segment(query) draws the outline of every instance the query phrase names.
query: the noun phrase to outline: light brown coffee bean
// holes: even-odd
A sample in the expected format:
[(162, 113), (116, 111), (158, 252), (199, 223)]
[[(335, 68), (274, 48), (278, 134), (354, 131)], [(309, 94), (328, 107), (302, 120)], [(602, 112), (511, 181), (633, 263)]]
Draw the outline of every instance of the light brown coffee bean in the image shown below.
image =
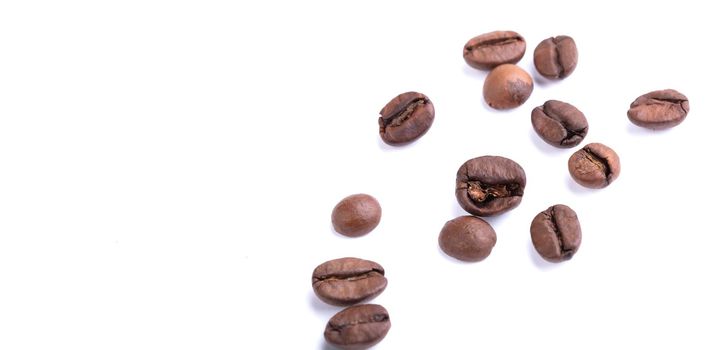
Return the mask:
[(590, 143), (574, 153), (569, 159), (568, 166), (571, 177), (578, 183), (583, 186), (596, 189), (606, 187), (617, 179), (620, 173), (621, 167), (618, 155), (610, 148), (600, 143)]

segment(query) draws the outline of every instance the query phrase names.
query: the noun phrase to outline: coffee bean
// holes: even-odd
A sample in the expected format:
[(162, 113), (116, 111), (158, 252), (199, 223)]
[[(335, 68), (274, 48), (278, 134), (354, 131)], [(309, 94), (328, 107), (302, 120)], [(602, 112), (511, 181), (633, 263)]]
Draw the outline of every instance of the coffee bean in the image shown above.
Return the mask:
[(354, 194), (343, 199), (334, 207), (331, 218), (335, 231), (346, 236), (352, 237), (356, 237), (364, 235), (370, 232), (379, 224), (381, 217), (381, 208), (378, 201), (372, 196), (365, 194)]
[(544, 211), (536, 215), (531, 224), (530, 230), (532, 242), (539, 255), (546, 260), (552, 262), (559, 262), (568, 260), (572, 258), (579, 248), (582, 236), (580, 224), (576, 214), (571, 208), (565, 205), (558, 204), (550, 207)]
[(352, 350), (357, 350), (366, 349), (379, 343), (387, 334), (391, 326), (390, 319), (387, 311), (384, 307), (374, 304), (363, 304), (348, 307), (334, 315), (327, 323), (324, 333), (324, 337), (328, 343), (341, 349)]
[(686, 117), (689, 111), (689, 103), (687, 97), (675, 90), (668, 89), (650, 92), (639, 97), (631, 104), (627, 114), (631, 122), (639, 126), (654, 129), (665, 129), (673, 127), (681, 123)]
[(329, 304), (341, 306), (351, 305), (371, 299), (383, 292), (387, 284), (387, 280), (384, 275), (384, 268), (376, 262), (356, 258), (348, 257), (328, 261), (316, 267), (312, 275), (312, 286), (315, 293), (320, 299)]
[(483, 156), (466, 161), (457, 172), (455, 193), (460, 206), (470, 213), (479, 216), (494, 216), (510, 210), (518, 206), (521, 202), (526, 181), (525, 173), (521, 166), (510, 159), (498, 156)]
[(428, 97), (423, 94), (415, 92), (407, 92), (397, 96), (393, 99), (380, 111), (379, 126), (379, 130), (380, 136), (385, 143), (392, 145), (399, 145), (409, 143), (423, 136), (429, 129), (433, 122), (435, 113), (433, 104)]
[(489, 223), (480, 218), (472, 216), (461, 216), (447, 222), (442, 229), (439, 236), (439, 246), (446, 254), (460, 260), (465, 261), (474, 262), (483, 260), (491, 253), (492, 249), (496, 243), (496, 233)]
[(586, 145), (581, 149), (576, 152), (569, 158), (568, 165), (570, 174), (575, 181), (581, 185), (590, 188), (603, 188), (609, 185), (619, 176), (621, 168), (618, 155), (610, 148), (600, 143), (591, 143)]
[(562, 79), (570, 75), (576, 68), (578, 57), (577, 47), (573, 39), (568, 36), (559, 36), (546, 39), (539, 43), (534, 52), (534, 63), (538, 73), (547, 78), (552, 79)]
[(530, 75), (519, 67), (512, 64), (503, 64), (493, 69), (488, 75), (485, 80), (483, 88), (483, 95), (485, 100), (490, 107), (497, 109), (506, 109), (518, 107), (524, 103), (529, 97), (533, 90), (533, 81)]
[(531, 119), (534, 129), (541, 138), (546, 142), (556, 147), (565, 148), (573, 147), (581, 143), (588, 131), (588, 123), (583, 113), (571, 104), (554, 100), (549, 100), (544, 103), (544, 105), (536, 107), (531, 114)]
[(477, 36), (471, 39), (464, 45), (463, 56), (465, 60), (471, 67), (482, 70), (490, 70), (499, 65), (507, 63), (517, 63), (524, 55), (526, 48), (526, 43), (523, 37), (517, 33), (512, 31), (495, 31)]

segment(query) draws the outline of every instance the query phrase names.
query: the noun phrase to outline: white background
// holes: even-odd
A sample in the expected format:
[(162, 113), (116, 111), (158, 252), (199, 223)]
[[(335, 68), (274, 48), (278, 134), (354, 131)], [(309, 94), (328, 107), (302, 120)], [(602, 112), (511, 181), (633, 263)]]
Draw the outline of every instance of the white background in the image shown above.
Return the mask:
[[(686, 2), (622, 2), (621, 6), (591, 3), (535, 1), (445, 3), (310, 1), (138, 1), (3, 1), (0, 5), (0, 349), (324, 349), (324, 323), (340, 309), (323, 304), (312, 293), (310, 278), (315, 266), (329, 259), (354, 255), (383, 264), (390, 284), (375, 301), (389, 309), (393, 328), (377, 349), (516, 349), (633, 348), (716, 349), (719, 303), (716, 213), (717, 88), (716, 11)], [(482, 155), (503, 155), (523, 165), (528, 179), (524, 200), (517, 209), (491, 220), (499, 239), (491, 255), (483, 263), (460, 263), (442, 254), (436, 240), (444, 222), (464, 213), (454, 199), (455, 171), (465, 160)], [(544, 38), (562, 34), (574, 36), (579, 50), (579, 64), (572, 76), (555, 84), (538, 78), (528, 103), (507, 113), (490, 110), (480, 97), (485, 73), (468, 68), (461, 56), (463, 44), (474, 35), (507, 28), (525, 36), (528, 50), (519, 65), (536, 77), (531, 58), (534, 47)], [(585, 142), (605, 142), (621, 156), (622, 172), (616, 182), (601, 191), (581, 188), (569, 178), (565, 162), (574, 150), (558, 150), (543, 143), (531, 129), (530, 110), (549, 98), (571, 102), (585, 113), (591, 126)], [(575, 259), (555, 266), (543, 262), (532, 249), (528, 228), (534, 214), (557, 202), (569, 205), (580, 215), (584, 241)], [(378, 137), (377, 113), (391, 98), (410, 89), (427, 94), (435, 104), (436, 122), (424, 137), (407, 147), (386, 147)], [(625, 115), (629, 105), (640, 94), (674, 87), (689, 97), (691, 110), (685, 122), (672, 130), (654, 133), (631, 125)], [(350, 240), (331, 231), (330, 212), (339, 199), (359, 191), (374, 195), (384, 207), (381, 224), (367, 236)]]

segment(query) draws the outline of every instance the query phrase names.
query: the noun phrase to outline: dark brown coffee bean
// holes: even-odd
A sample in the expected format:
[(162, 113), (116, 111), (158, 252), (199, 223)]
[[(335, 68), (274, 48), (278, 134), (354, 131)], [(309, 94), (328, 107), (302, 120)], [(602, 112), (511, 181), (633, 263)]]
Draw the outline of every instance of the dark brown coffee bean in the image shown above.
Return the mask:
[(474, 262), (483, 260), (491, 253), (492, 249), (496, 243), (496, 233), (489, 223), (480, 218), (472, 216), (461, 216), (447, 222), (442, 229), (439, 236), (439, 246), (446, 254), (460, 260), (465, 261)]
[(433, 105), (429, 98), (423, 94), (415, 92), (407, 92), (397, 96), (388, 103), (380, 112), (381, 116), (379, 119), (379, 132), (382, 139), (385, 143), (392, 145), (399, 145), (411, 142), (423, 136), (429, 129), (433, 122), (435, 113)]
[(321, 300), (332, 305), (345, 306), (354, 304), (368, 300), (377, 296), (386, 288), (387, 280), (384, 275), (384, 268), (376, 262), (356, 258), (348, 257), (328, 261), (316, 267), (312, 275), (312, 286), (315, 293)]
[(471, 39), (464, 45), (463, 56), (465, 60), (471, 67), (482, 70), (490, 70), (499, 65), (507, 63), (517, 63), (524, 55), (526, 48), (526, 43), (523, 37), (517, 33), (512, 31), (495, 31), (477, 36)]
[(324, 337), (328, 343), (341, 349), (350, 350), (357, 350), (366, 349), (379, 343), (387, 334), (391, 326), (390, 319), (387, 311), (384, 307), (374, 304), (363, 304), (348, 307), (334, 315), (327, 323), (324, 333)]
[(539, 43), (534, 52), (534, 63), (538, 73), (547, 78), (552, 79), (562, 79), (568, 76), (575, 70), (578, 59), (578, 54), (576, 45), (573, 39), (568, 36), (558, 36), (546, 39)]
[(689, 103), (687, 97), (675, 90), (667, 89), (648, 93), (639, 97), (631, 104), (627, 114), (631, 122), (639, 126), (652, 129), (665, 129), (673, 127), (681, 123), (686, 117), (689, 111)]
[(498, 156), (483, 156), (468, 160), (462, 165), (457, 172), (455, 193), (460, 206), (470, 213), (479, 216), (494, 216), (510, 210), (518, 206), (521, 202), (526, 181), (525, 173), (521, 166), (512, 160)]
[(518, 107), (524, 103), (529, 97), (533, 90), (533, 81), (530, 75), (519, 67), (512, 64), (503, 64), (493, 69), (486, 78), (484, 83), (483, 90), (484, 99), (490, 107), (497, 109), (506, 109)]
[(590, 188), (603, 188), (609, 185), (619, 176), (621, 168), (618, 155), (610, 148), (600, 143), (591, 143), (586, 145), (581, 149), (576, 152), (569, 158), (568, 165), (570, 174), (575, 181), (581, 185)]
[(588, 123), (583, 113), (571, 104), (554, 100), (548, 100), (544, 105), (536, 107), (531, 114), (532, 125), (539, 136), (546, 142), (556, 147), (565, 148), (573, 147), (581, 143), (588, 131)]
[(334, 207), (331, 217), (333, 226), (336, 232), (349, 237), (356, 237), (364, 235), (370, 232), (379, 224), (381, 217), (381, 208), (378, 201), (372, 196), (365, 194), (354, 194), (343, 199)]
[(550, 262), (559, 262), (569, 260), (577, 251), (581, 243), (582, 234), (580, 224), (576, 214), (570, 207), (559, 204), (550, 207), (546, 210), (536, 215), (531, 224), (530, 231), (532, 241), (535, 248), (541, 257)]

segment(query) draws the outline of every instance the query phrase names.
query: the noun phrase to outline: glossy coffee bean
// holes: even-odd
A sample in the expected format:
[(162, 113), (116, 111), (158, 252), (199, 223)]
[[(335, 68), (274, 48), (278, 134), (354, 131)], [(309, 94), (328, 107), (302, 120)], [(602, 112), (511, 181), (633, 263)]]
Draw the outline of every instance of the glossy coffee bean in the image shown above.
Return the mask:
[(365, 194), (355, 194), (342, 199), (334, 208), (331, 217), (333, 226), (335, 231), (346, 236), (353, 237), (361, 236), (366, 234), (373, 230), (379, 223), (381, 218), (381, 208), (378, 201), (372, 196)]
[(573, 147), (579, 144), (587, 134), (588, 130), (588, 123), (583, 113), (571, 104), (554, 100), (549, 100), (544, 103), (544, 105), (536, 107), (531, 114), (531, 120), (534, 129), (541, 138), (547, 143), (556, 147), (565, 148)]
[(574, 153), (569, 159), (568, 166), (571, 177), (580, 185), (590, 188), (602, 188), (606, 187), (614, 181), (619, 176), (621, 168), (618, 155), (610, 148), (600, 143), (591, 143), (586, 145), (581, 149)]
[(534, 52), (534, 63), (538, 73), (547, 78), (552, 79), (562, 79), (570, 75), (576, 69), (578, 58), (578, 53), (576, 45), (573, 39), (568, 36), (558, 36), (546, 39), (539, 43)]
[(546, 260), (552, 262), (559, 262), (571, 259), (577, 251), (581, 243), (582, 235), (580, 223), (575, 212), (569, 206), (559, 204), (550, 207), (544, 211), (536, 215), (531, 224), (530, 231), (532, 242), (539, 255)]
[(427, 96), (423, 94), (415, 92), (407, 92), (397, 96), (393, 99), (380, 111), (379, 126), (379, 130), (380, 136), (385, 143), (392, 145), (402, 145), (413, 141), (424, 135), (429, 129), (433, 122), (435, 114), (434, 106)]
[(472, 214), (480, 216), (492, 216), (501, 214), (518, 206), (521, 202), (526, 182), (525, 172), (520, 165), (510, 159), (499, 156), (482, 156), (467, 161), (457, 170), (455, 195), (461, 207)]
[(439, 236), (439, 245), (443, 252), (450, 256), (462, 261), (475, 262), (483, 260), (491, 253), (492, 249), (496, 243), (496, 233), (489, 223), (480, 218), (472, 216), (461, 216), (447, 222), (442, 229)]
[(486, 78), (483, 87), (483, 95), (485, 100), (489, 106), (495, 109), (506, 109), (518, 107), (524, 103), (529, 97), (533, 90), (533, 81), (530, 75), (519, 67), (512, 64), (503, 64), (493, 69)]
[(375, 345), (381, 341), (387, 334), (391, 326), (389, 315), (386, 309), (380, 305), (372, 304), (362, 304), (348, 307), (334, 315), (327, 323), (324, 333), (325, 340), (330, 344), (341, 349), (350, 350), (359, 350), (366, 349)]
[(495, 31), (477, 36), (469, 40), (465, 45), (463, 51), (463, 56), (465, 60), (471, 67), (482, 70), (490, 70), (499, 65), (507, 63), (517, 63), (524, 55), (526, 48), (526, 43), (523, 37), (517, 33), (512, 31)]
[(312, 286), (315, 293), (320, 299), (329, 304), (341, 306), (351, 305), (371, 299), (380, 294), (387, 287), (387, 280), (384, 275), (384, 268), (376, 262), (350, 257), (328, 261), (316, 267), (312, 275)]
[(669, 89), (650, 92), (639, 97), (631, 104), (627, 114), (631, 122), (639, 126), (651, 129), (665, 129), (673, 127), (684, 121), (689, 111), (689, 103), (687, 97), (675, 90)]

